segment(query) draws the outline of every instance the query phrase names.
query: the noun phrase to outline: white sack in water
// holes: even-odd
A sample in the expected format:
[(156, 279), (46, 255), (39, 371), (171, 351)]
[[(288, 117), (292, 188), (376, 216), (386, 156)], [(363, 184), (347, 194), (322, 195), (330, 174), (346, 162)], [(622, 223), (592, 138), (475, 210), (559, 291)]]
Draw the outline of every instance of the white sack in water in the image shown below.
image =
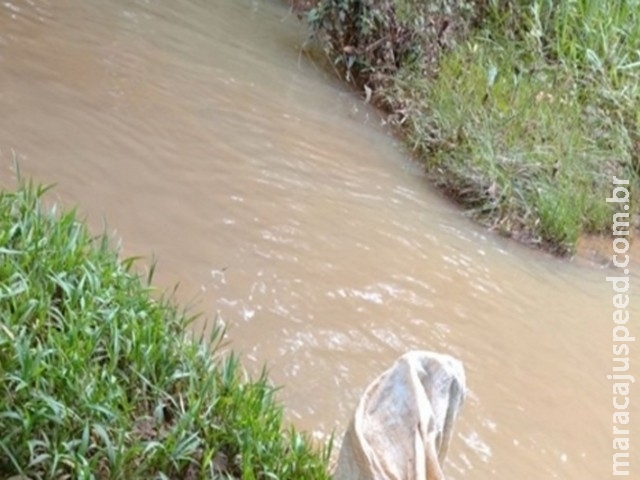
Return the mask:
[(412, 351), (400, 357), (391, 368), (382, 374), (366, 388), (344, 438), (334, 473), (333, 480), (444, 480), (443, 465), (452, 435), (453, 425), (464, 400), (466, 387), (464, 369), (461, 362), (449, 356), (426, 351)]

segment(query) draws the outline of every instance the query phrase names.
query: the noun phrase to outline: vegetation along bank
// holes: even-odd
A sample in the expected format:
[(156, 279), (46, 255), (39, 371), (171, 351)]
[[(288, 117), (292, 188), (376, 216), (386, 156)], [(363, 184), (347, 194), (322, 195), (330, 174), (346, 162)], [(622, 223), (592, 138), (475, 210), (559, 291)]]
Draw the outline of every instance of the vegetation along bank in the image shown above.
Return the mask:
[(307, 437), (284, 426), (281, 407), (274, 401), (274, 390), (264, 374), (254, 381), (246, 377), (235, 355), (220, 353), (220, 330), (197, 342), (187, 339), (185, 329), (193, 319), (167, 298), (160, 298), (150, 285), (151, 278), (142, 278), (135, 272), (133, 259), (121, 260), (106, 236), (93, 237), (73, 211), (57, 214), (42, 207), (43, 188), (22, 182), (16, 191), (0, 191), (0, 478), (18, 477), (33, 479), (67, 478), (80, 479), (136, 478), (194, 479), (203, 478), (262, 479), (326, 479), (330, 447), (321, 450), (311, 446)]
[(613, 175), (630, 181), (632, 205), (630, 216), (637, 233), (640, 175), (640, 0), (609, 1), (589, 0), (558, 2), (547, 0), (439, 0), (309, 0), (292, 2), (306, 14), (313, 43), (325, 52), (338, 73), (388, 114), (388, 122), (398, 131), (438, 187), (461, 205), (475, 219), (495, 231), (560, 254), (571, 254), (582, 236), (610, 234), (615, 205), (606, 202)]

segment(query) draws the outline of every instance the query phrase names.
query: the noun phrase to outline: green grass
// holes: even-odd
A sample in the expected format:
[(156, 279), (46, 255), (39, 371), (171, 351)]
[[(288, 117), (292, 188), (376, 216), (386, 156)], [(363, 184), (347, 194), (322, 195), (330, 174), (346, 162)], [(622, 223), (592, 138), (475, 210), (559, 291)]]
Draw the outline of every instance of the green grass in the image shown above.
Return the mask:
[[(395, 35), (404, 42), (422, 42), (418, 45), (401, 44), (396, 50), (431, 52), (391, 64), (371, 55), (377, 39), (369, 27), (362, 35), (368, 43), (347, 58), (340, 45), (344, 38), (358, 38), (359, 22), (340, 24), (339, 11), (352, 7), (356, 0), (322, 0), (310, 14), (312, 30), (336, 64), (357, 65), (355, 85), (374, 87), (374, 100), (393, 114), (389, 117), (426, 168), (434, 182), (458, 202), (478, 221), (504, 234), (564, 254), (573, 252), (580, 235), (610, 232), (613, 207), (604, 201), (611, 191), (611, 175), (630, 180), (633, 200), (639, 198), (640, 182), (640, 1), (605, 2), (590, 0), (555, 2), (548, 0), (489, 0), (478, 2), (470, 19), (450, 15), (449, 24), (460, 26), (445, 43), (409, 35)], [(378, 29), (384, 37), (393, 26), (399, 33), (424, 24), (432, 25), (451, 11), (468, 12), (469, 2), (451, 0), (443, 1), (443, 10), (435, 15), (419, 11), (420, 2), (409, 0), (376, 0), (373, 9), (385, 9), (386, 23)], [(412, 23), (404, 23), (396, 10), (413, 8)], [(381, 13), (361, 10), (360, 14), (378, 19)], [(634, 201), (632, 214), (637, 214), (639, 202)]]
[[(611, 176), (627, 177), (624, 166), (631, 162), (627, 144), (628, 134), (622, 124), (615, 125), (596, 104), (590, 103), (591, 112), (572, 90), (575, 86), (571, 74), (562, 70), (525, 71), (512, 49), (485, 45), (481, 47), (477, 43), (462, 46), (442, 60), (438, 78), (426, 83), (420, 74), (410, 70), (400, 72), (392, 88), (385, 93), (401, 100), (410, 113), (403, 130), (410, 144), (427, 165), (434, 181), (462, 203), (476, 219), (505, 234), (521, 236), (526, 241), (541, 244), (559, 251), (570, 251), (582, 233), (610, 230), (612, 210), (604, 200), (611, 190)], [(522, 67), (521, 73), (513, 74), (513, 64)]]
[(247, 378), (235, 355), (218, 353), (222, 331), (215, 329), (211, 337), (190, 341), (185, 330), (193, 319), (167, 298), (158, 298), (148, 279), (134, 272), (134, 259), (120, 261), (106, 236), (92, 237), (73, 211), (57, 214), (42, 207), (44, 188), (21, 182), (16, 191), (0, 191), (0, 479), (20, 474), (33, 479), (114, 479), (161, 478), (326, 479), (330, 446), (313, 447), (307, 437), (283, 425), (283, 414), (265, 374), (254, 380)]

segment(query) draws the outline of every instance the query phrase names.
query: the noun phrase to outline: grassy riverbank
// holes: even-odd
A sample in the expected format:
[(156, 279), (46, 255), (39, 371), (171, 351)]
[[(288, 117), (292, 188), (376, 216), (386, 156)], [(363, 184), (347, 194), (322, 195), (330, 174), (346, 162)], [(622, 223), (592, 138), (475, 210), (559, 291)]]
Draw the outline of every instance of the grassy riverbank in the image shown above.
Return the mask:
[(0, 479), (20, 474), (32, 479), (47, 478), (161, 478), (326, 479), (328, 452), (314, 449), (306, 437), (283, 426), (282, 409), (274, 402), (274, 391), (264, 375), (256, 380), (247, 379), (235, 356), (215, 354), (221, 332), (202, 342), (188, 341), (185, 330), (191, 319), (167, 299), (155, 299), (149, 281), (134, 273), (132, 260), (121, 261), (106, 237), (92, 237), (73, 212), (55, 214), (44, 209), (41, 203), (42, 188), (22, 183), (16, 192), (0, 191)]
[[(561, 254), (572, 253), (581, 235), (610, 233), (614, 207), (604, 201), (610, 195), (612, 174), (631, 181), (632, 200), (638, 199), (640, 180), (640, 7), (639, 1), (604, 2), (592, 0), (557, 2), (546, 0), (460, 1), (423, 2), (416, 0), (321, 0), (306, 14), (314, 38), (331, 60), (337, 71), (389, 114), (389, 120), (424, 164), (434, 183), (464, 207), (477, 220), (495, 230)], [(633, 201), (632, 219), (637, 217), (639, 202)]]

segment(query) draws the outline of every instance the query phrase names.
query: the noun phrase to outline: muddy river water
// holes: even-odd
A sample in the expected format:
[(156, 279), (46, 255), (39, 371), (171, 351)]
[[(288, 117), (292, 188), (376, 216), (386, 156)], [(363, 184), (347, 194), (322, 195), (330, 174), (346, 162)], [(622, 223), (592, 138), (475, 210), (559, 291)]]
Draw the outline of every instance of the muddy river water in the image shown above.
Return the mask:
[[(587, 262), (559, 260), (499, 238), (468, 221), (461, 212), (431, 189), (420, 170), (380, 124), (380, 117), (299, 52), (306, 30), (281, 2), (260, 0), (10, 0), (0, 3), (0, 185), (13, 186), (13, 159), (19, 160), (23, 173), (45, 183), (56, 183), (55, 195), (66, 205), (77, 205), (93, 227), (117, 232), (126, 255), (155, 255), (159, 261), (157, 284), (165, 289), (179, 282), (178, 297), (211, 318), (217, 315), (228, 327), (228, 337), (250, 371), (257, 372), (266, 361), (292, 422), (322, 439), (332, 431), (341, 434), (364, 387), (399, 355), (411, 349), (428, 349), (453, 354), (466, 364), (469, 392), (449, 455), (447, 471), (452, 479), (599, 479), (611, 477), (612, 441), (612, 341), (612, 287), (604, 279), (611, 271)], [(631, 390), (632, 441), (640, 435), (640, 389)], [(634, 295), (628, 308), (639, 335), (640, 296)], [(632, 474), (640, 475), (640, 448), (632, 447)], [(640, 266), (631, 272), (631, 281), (640, 284)], [(636, 374), (640, 348), (630, 353)]]

